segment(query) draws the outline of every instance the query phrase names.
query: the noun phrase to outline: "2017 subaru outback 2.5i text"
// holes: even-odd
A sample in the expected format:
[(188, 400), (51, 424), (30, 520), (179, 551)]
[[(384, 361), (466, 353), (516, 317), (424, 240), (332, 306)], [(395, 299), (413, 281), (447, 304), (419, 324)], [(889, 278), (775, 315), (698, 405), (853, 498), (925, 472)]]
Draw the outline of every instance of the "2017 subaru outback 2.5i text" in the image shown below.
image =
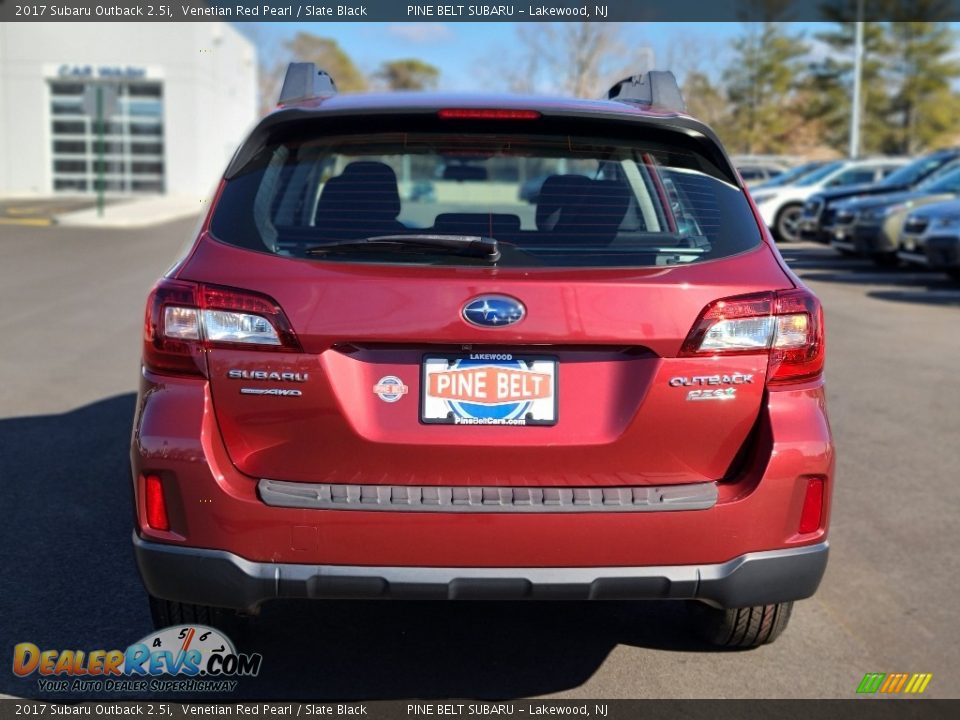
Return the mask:
[[(603, 100), (429, 94), (337, 95), (331, 79), (308, 64), (293, 64), (277, 110), (263, 119), (234, 154), (196, 241), (151, 292), (145, 318), (142, 381), (132, 440), (136, 556), (158, 626), (180, 621), (220, 623), (253, 615), (264, 602), (285, 598), (679, 599), (690, 601), (692, 619), (718, 646), (747, 647), (772, 641), (786, 625), (794, 601), (814, 594), (825, 569), (834, 456), (823, 391), (824, 324), (819, 302), (785, 266), (729, 159), (711, 129), (685, 114), (672, 74), (652, 72), (617, 83)], [(519, 192), (531, 178), (543, 178), (535, 194)]]

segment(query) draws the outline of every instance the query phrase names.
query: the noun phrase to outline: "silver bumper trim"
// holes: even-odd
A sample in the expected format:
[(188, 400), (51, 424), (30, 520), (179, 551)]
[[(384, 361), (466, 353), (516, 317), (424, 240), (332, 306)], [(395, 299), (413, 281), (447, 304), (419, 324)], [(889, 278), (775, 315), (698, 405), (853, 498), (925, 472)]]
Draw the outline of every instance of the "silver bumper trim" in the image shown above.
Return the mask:
[(263, 479), (258, 482), (259, 497), (267, 505), (278, 507), (332, 510), (468, 513), (525, 513), (632, 512), (702, 510), (712, 508), (718, 500), (718, 489), (714, 482), (666, 486), (590, 487), (488, 487), (359, 485), (291, 482)]

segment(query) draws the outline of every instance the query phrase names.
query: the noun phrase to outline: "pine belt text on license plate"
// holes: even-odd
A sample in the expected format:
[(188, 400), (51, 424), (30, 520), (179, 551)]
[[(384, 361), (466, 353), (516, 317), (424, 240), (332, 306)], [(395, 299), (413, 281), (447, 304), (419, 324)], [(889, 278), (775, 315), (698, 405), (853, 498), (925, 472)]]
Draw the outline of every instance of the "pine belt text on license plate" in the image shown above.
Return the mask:
[(425, 423), (459, 425), (554, 425), (557, 420), (557, 360), (549, 357), (518, 356), (508, 353), (467, 353), (462, 355), (428, 356), (423, 359), (421, 390), (421, 421)]

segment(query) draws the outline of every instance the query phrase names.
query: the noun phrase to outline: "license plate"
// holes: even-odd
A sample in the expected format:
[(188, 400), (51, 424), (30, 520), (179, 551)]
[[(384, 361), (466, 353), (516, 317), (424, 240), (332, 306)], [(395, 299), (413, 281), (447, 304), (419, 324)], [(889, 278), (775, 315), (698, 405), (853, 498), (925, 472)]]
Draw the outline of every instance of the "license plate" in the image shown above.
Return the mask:
[(457, 425), (554, 425), (557, 421), (557, 360), (549, 357), (520, 356), (509, 353), (471, 353), (458, 355), (425, 356), (422, 365), (420, 418), (423, 423)]

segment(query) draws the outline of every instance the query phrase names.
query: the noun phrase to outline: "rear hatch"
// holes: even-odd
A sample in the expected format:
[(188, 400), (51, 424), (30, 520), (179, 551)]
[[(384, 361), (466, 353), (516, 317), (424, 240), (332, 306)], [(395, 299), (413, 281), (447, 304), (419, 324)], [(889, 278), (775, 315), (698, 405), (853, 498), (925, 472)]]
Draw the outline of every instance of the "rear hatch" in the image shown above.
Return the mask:
[(704, 309), (719, 299), (747, 295), (771, 308), (770, 292), (792, 287), (761, 233), (732, 171), (711, 141), (660, 128), (649, 141), (636, 141), (637, 132), (611, 122), (537, 117), (528, 121), (467, 117), (416, 123), (417, 132), (276, 129), (224, 183), (209, 229), (177, 278), (210, 286), (208, 304), (256, 311), (257, 301), (276, 306), (259, 314), (281, 331), (278, 347), (238, 334), (208, 345), (206, 361), (216, 417), (231, 459), (239, 470), (256, 478), (346, 484), (588, 487), (693, 483), (725, 478), (763, 406), (768, 347), (748, 343), (732, 355), (691, 351), (689, 340)]

